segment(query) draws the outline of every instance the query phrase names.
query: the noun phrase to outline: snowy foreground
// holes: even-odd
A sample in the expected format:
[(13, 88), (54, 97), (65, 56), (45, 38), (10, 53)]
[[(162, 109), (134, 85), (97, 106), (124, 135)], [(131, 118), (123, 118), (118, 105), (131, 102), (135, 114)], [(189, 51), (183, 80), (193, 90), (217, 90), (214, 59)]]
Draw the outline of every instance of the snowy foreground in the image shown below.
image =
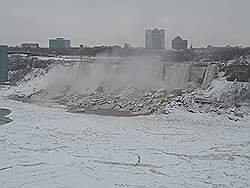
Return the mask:
[(104, 117), (100, 116), (68, 113), (63, 109), (39, 106), (32, 104), (16, 102), (0, 98), (0, 107), (11, 109), (12, 113), (8, 117), (14, 121), (0, 127), (0, 188), (19, 187), (73, 187), (99, 188), (124, 187), (200, 187), (250, 187), (250, 119), (247, 115), (243, 120), (235, 122), (223, 116), (217, 116), (213, 117), (209, 114), (192, 113), (174, 110), (169, 115), (138, 117)]

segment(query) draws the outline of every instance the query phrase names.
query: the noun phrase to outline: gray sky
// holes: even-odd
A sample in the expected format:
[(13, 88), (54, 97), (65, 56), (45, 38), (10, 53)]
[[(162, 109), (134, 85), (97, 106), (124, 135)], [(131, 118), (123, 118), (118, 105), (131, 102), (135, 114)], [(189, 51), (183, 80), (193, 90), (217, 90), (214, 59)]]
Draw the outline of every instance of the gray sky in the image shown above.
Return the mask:
[(166, 29), (166, 47), (170, 48), (170, 40), (177, 35), (192, 42), (195, 47), (209, 45), (237, 45), (250, 46), (250, 0), (0, 0), (0, 43), (10, 45), (19, 45), (23, 42), (37, 42), (44, 46), (48, 46), (48, 38), (63, 37), (71, 40), (72, 46), (77, 46), (82, 43), (89, 46), (98, 45), (123, 45), (126, 41), (134, 46), (144, 46), (144, 29), (157, 27)]

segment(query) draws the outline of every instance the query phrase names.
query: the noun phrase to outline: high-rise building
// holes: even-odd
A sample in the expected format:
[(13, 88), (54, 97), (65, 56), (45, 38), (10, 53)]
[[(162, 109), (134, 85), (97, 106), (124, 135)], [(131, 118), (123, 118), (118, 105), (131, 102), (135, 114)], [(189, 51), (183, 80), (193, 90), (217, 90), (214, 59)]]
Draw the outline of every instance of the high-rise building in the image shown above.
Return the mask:
[(163, 29), (160, 30), (156, 28), (152, 30), (149, 30), (149, 29), (145, 31), (145, 48), (150, 49), (165, 49), (165, 30)]
[(187, 40), (183, 40), (180, 36), (178, 36), (173, 40), (172, 41), (172, 48), (178, 50), (183, 50), (187, 49), (188, 40), (187, 42)]
[(56, 49), (62, 49), (69, 48), (71, 47), (70, 42), (70, 40), (67, 40), (63, 38), (58, 38), (54, 39), (50, 39), (49, 42), (49, 48)]
[(145, 33), (145, 48), (148, 49), (152, 48), (152, 34), (151, 30), (146, 30)]
[(4, 82), (8, 80), (8, 63), (9, 65), (8, 56), (8, 47), (6, 46), (1, 46), (0, 44), (0, 82)]

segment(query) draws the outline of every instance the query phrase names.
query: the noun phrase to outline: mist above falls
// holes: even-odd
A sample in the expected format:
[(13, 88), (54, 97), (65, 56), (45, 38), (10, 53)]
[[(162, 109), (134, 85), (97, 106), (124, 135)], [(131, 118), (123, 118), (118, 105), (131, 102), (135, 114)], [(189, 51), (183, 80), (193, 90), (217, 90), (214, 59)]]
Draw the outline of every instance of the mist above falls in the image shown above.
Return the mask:
[(61, 65), (54, 66), (50, 71), (50, 75), (48, 79), (48, 84), (46, 88), (49, 97), (61, 95), (83, 95), (92, 93), (98, 91), (113, 94), (119, 94), (121, 95), (128, 90), (132, 90), (139, 95), (147, 91), (161, 89), (169, 91), (176, 89), (186, 89), (189, 85), (189, 78), (190, 64), (180, 64), (166, 65), (157, 61), (149, 61), (127, 60), (129, 61), (108, 62), (110, 61), (102, 62), (97, 61), (91, 62), (78, 62), (68, 67)]

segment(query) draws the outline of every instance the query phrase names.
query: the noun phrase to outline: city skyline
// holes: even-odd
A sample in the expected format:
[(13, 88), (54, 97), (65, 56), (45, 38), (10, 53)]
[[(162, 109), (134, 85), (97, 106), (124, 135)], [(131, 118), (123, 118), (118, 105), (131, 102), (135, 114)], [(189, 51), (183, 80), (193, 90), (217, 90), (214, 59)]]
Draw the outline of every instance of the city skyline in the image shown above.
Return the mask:
[(40, 1), (25, 0), (21, 2), (17, 0), (10, 0), (8, 1), (0, 0), (1, 5), (0, 10), (1, 22), (0, 43), (15, 46), (25, 42), (37, 42), (43, 47), (48, 46), (48, 39), (59, 37), (63, 37), (71, 40), (73, 46), (78, 46), (81, 44), (89, 46), (104, 45), (122, 45), (129, 42), (132, 46), (139, 47), (144, 47), (144, 32), (146, 29), (159, 28), (163, 28), (166, 32), (165, 36), (166, 40), (165, 45), (167, 49), (171, 47), (171, 40), (179, 35), (187, 39), (192, 43), (194, 47), (204, 47), (208, 45), (221, 46), (229, 45), (236, 46), (240, 45), (245, 46), (250, 46), (250, 26), (247, 21), (250, 16), (248, 9), (250, 5), (250, 1), (246, 0), (237, 1), (231, 0), (210, 1), (192, 0), (185, 2), (179, 0), (175, 1), (171, 0), (146, 1), (138, 0), (119, 1), (109, 0), (102, 2), (95, 0), (75, 0), (71, 2), (64, 0), (55, 0), (52, 2), (48, 0)]

